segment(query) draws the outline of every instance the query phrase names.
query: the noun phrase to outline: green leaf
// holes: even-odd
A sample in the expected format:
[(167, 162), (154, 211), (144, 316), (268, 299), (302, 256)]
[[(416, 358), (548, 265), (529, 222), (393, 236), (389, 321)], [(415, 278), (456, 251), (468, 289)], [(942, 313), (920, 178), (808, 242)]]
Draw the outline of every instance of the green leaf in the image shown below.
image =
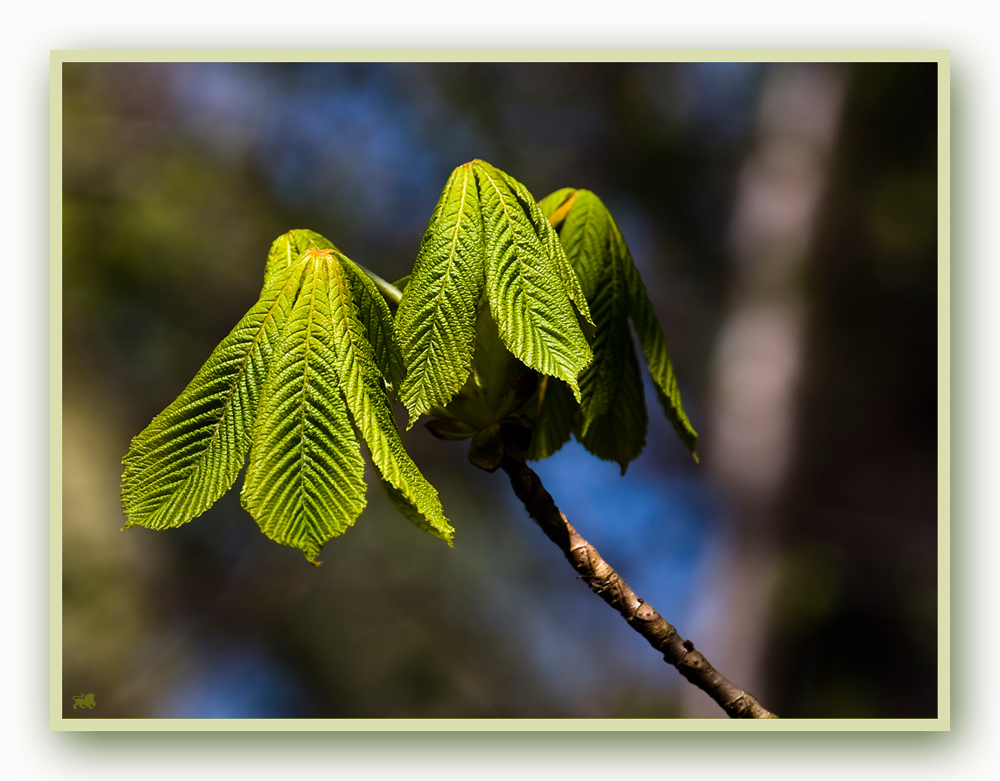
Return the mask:
[(384, 380), (395, 390), (402, 384), (405, 372), (399, 348), (394, 335), (393, 317), (386, 301), (368, 274), (344, 257), (340, 256), (346, 262), (342, 264), (347, 273), (353, 301), (357, 309), (357, 315), (366, 330), (366, 339), (373, 349), (375, 362)]
[(647, 362), (661, 404), (668, 419), (681, 439), (696, 458), (697, 434), (684, 411), (675, 372), (671, 361), (662, 330), (647, 294), (646, 289), (633, 262), (624, 239), (615, 226), (615, 239), (618, 252), (628, 260), (624, 266), (626, 284), (628, 288), (630, 300), (630, 316)]
[[(402, 515), (419, 528), (430, 531), (437, 536), (441, 536), (434, 530), (428, 529), (426, 516), (406, 494), (380, 476), (378, 481), (392, 503)], [(445, 536), (446, 541), (451, 545), (451, 536)]]
[(408, 278), (396, 316), (397, 332), (406, 372), (400, 395), (410, 414), (409, 426), (432, 407), (443, 407), (463, 386), (470, 373), (476, 337), (476, 314), (484, 282), (484, 259), (483, 227), (476, 181), (470, 164), (455, 168), (438, 202), (424, 236), (413, 270)]
[(579, 399), (578, 375), (592, 360), (592, 353), (579, 324), (557, 259), (552, 257), (551, 248), (539, 234), (529, 212), (511, 188), (510, 178), (483, 161), (475, 161), (473, 165), (479, 185), (486, 249), (486, 285), (491, 311), (503, 340), (512, 353), (526, 365), (544, 374), (563, 379)]
[(534, 421), (529, 448), (525, 453), (526, 460), (541, 460), (547, 458), (559, 450), (569, 439), (571, 434), (579, 432), (578, 421), (579, 407), (570, 388), (564, 383), (554, 378), (544, 376), (539, 384), (534, 409), (528, 409), (529, 415)]
[[(611, 231), (610, 217), (605, 206), (592, 192), (585, 190), (567, 190), (563, 189), (545, 198), (540, 204), (543, 213), (555, 219), (556, 210), (560, 212), (558, 236), (586, 297), (591, 302), (598, 291), (600, 280), (607, 271), (613, 258), (610, 251)], [(568, 192), (568, 197), (558, 199), (553, 196)]]
[(249, 464), (240, 500), (267, 536), (283, 544), (300, 548), (312, 564), (325, 543), (350, 527), (365, 506), (364, 463), (356, 430), (360, 431), (395, 503), (413, 523), (450, 543), (453, 531), (443, 513), (436, 493), (403, 449), (385, 387), (397, 387), (403, 380), (402, 360), (394, 339), (392, 314), (375, 281), (317, 233), (295, 229), (273, 243), (265, 274), (268, 281), (259, 301), (215, 351), (183, 393), (136, 438), (124, 460), (122, 500), (129, 523), (158, 528), (181, 525), (205, 510), (233, 484), (249, 452)]
[[(539, 207), (558, 227), (559, 237), (590, 306), (595, 326), (594, 361), (580, 376), (581, 397), (577, 436), (589, 451), (602, 458), (618, 461), (623, 470), (640, 451), (645, 441), (647, 421), (639, 372), (628, 324), (630, 317), (636, 329), (664, 410), (685, 444), (694, 451), (697, 436), (684, 412), (674, 372), (660, 327), (624, 239), (605, 205), (590, 191), (564, 188), (543, 199)], [(565, 430), (565, 411), (560, 416), (559, 433)], [(636, 404), (636, 410), (622, 408), (622, 404)], [(547, 446), (536, 451), (542, 453), (552, 450)], [(546, 421), (539, 419), (539, 425), (546, 427)]]
[(593, 419), (587, 429), (577, 434), (579, 440), (588, 451), (602, 459), (616, 461), (625, 475), (628, 464), (638, 456), (645, 445), (648, 420), (641, 374), (634, 348), (630, 340), (622, 348), (621, 376), (606, 411)]
[(354, 427), (360, 431), (383, 478), (391, 487), (390, 495), (413, 523), (450, 543), (453, 530), (444, 516), (436, 493), (403, 449), (384, 387), (391, 370), (392, 323), (388, 310), (367, 274), (336, 250), (312, 250), (302, 256), (305, 280), (288, 325), (280, 353), (266, 385), (242, 497), (244, 505), (271, 539), (302, 549), (312, 563), (325, 542), (349, 529), (365, 506), (364, 465)]
[(269, 361), (297, 295), (302, 276), (299, 268), (291, 267), (274, 276), (258, 302), (219, 345), (180, 396), (163, 411), (133, 441), (123, 461), (122, 504), (128, 521), (125, 526), (140, 525), (159, 530), (182, 525), (205, 511), (232, 486), (246, 458)]
[(265, 269), (264, 282), (264, 290), (270, 285), (274, 278), (293, 266), (307, 249), (336, 249), (330, 241), (319, 234), (307, 229), (294, 229), (284, 234), (273, 242), (269, 252)]
[(337, 262), (328, 255), (305, 255), (303, 284), (266, 383), (240, 501), (268, 537), (282, 544), (300, 548), (312, 564), (324, 544), (350, 527), (365, 506), (364, 462), (341, 393), (337, 362), (337, 331), (333, 321), (336, 302), (331, 301), (329, 285), (331, 264)]
[(571, 265), (559, 236), (542, 209), (524, 185), (505, 173), (503, 177), (520, 202), (522, 207), (528, 215), (537, 234), (542, 241), (570, 299), (587, 322), (594, 326), (587, 300), (579, 280)]
[(382, 387), (384, 376), (379, 369), (375, 347), (367, 340), (368, 330), (361, 318), (356, 298), (358, 281), (365, 275), (345, 257), (338, 254), (336, 261), (325, 264), (328, 276), (330, 315), (335, 353), (334, 367), (352, 419), (368, 446), (372, 459), (383, 479), (396, 490), (389, 495), (407, 503), (410, 510), (403, 513), (420, 528), (452, 544), (454, 530), (443, 514), (437, 492), (423, 476), (403, 447), (389, 401)]
[(558, 230), (562, 221), (571, 207), (577, 190), (573, 188), (563, 188), (550, 194), (538, 202), (539, 207), (554, 229)]
[(593, 357), (576, 313), (590, 321), (589, 305), (555, 231), (525, 186), (482, 160), (475, 160), (454, 170), (439, 200), (425, 235), (412, 273), (407, 279), (395, 320), (406, 373), (400, 395), (410, 414), (410, 427), (425, 411), (438, 415), (447, 407), (451, 416), (462, 416), (469, 406), (476, 408), (476, 420), (462, 420), (478, 429), (496, 421), (475, 367), (484, 360), (507, 364), (480, 344), (476, 312), (487, 312), (498, 328), (497, 350), (518, 360), (517, 366), (563, 379), (579, 396), (578, 375)]
[(595, 357), (594, 361), (581, 376), (582, 433), (586, 434), (593, 422), (608, 410), (624, 377), (626, 354), (631, 348), (631, 338), (628, 327), (629, 298), (624, 271), (624, 260), (613, 238), (614, 226), (604, 205), (593, 193), (583, 190), (575, 193), (573, 203), (561, 226), (560, 235), (573, 268), (580, 280), (586, 294), (591, 301), (595, 324), (595, 337), (592, 346)]
[[(624, 473), (628, 463), (640, 453), (645, 441), (647, 421), (641, 379), (628, 325), (629, 299), (624, 268), (627, 259), (618, 250), (614, 237), (615, 227), (605, 206), (596, 195), (586, 190), (562, 190), (543, 200), (541, 209), (551, 216), (558, 211), (559, 235), (575, 272), (590, 303), (595, 325), (594, 361), (580, 376), (581, 398), (577, 437), (590, 452), (603, 459), (618, 461)], [(635, 409), (621, 408), (622, 404), (635, 404)]]

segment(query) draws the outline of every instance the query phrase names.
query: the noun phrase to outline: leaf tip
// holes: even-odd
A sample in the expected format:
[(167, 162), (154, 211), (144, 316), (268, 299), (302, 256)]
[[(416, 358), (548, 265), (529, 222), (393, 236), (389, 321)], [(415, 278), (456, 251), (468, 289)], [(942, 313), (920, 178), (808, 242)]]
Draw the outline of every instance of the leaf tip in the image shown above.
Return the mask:
[(582, 404), (582, 396), (576, 377), (570, 377), (568, 378), (563, 378), (572, 391), (577, 404)]

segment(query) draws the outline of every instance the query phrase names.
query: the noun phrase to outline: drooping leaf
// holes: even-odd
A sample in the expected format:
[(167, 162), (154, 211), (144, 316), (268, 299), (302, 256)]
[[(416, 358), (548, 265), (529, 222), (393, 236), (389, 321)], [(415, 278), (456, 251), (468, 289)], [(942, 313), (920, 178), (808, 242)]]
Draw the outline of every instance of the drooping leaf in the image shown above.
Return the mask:
[(630, 316), (648, 365), (661, 404), (668, 419), (679, 436), (692, 453), (696, 454), (697, 435), (684, 410), (675, 372), (671, 361), (662, 330), (639, 274), (633, 263), (625, 241), (616, 227), (614, 236), (619, 251), (627, 260), (624, 266), (625, 276), (630, 298)]
[(437, 533), (428, 528), (426, 516), (408, 496), (380, 475), (379, 480), (381, 486), (392, 503), (403, 516), (417, 527), (426, 530), (447, 541), (451, 544), (451, 538)]
[(503, 174), (504, 179), (517, 198), (530, 220), (535, 231), (543, 243), (567, 294), (582, 316), (590, 325), (594, 325), (589, 308), (587, 299), (581, 287), (581, 283), (571, 265), (559, 236), (546, 215), (525, 186), (507, 174)]
[(282, 544), (300, 548), (311, 563), (328, 540), (346, 531), (365, 507), (364, 461), (342, 396), (337, 368), (337, 337), (329, 288), (331, 259), (314, 255), (302, 264), (305, 278), (268, 379), (255, 429), (249, 464), (241, 496), (242, 503), (268, 537)]
[(587, 430), (578, 432), (578, 439), (588, 451), (602, 459), (617, 461), (624, 476), (630, 462), (638, 456), (645, 445), (648, 420), (641, 374), (634, 348), (630, 340), (622, 349), (621, 380), (616, 385), (615, 394), (610, 400), (606, 411), (593, 419)]
[(385, 390), (392, 364), (392, 323), (389, 313), (368, 276), (338, 251), (310, 249), (299, 260), (306, 277), (267, 382), (241, 501), (269, 537), (283, 544), (301, 548), (311, 562), (328, 540), (349, 528), (365, 506), (364, 465), (354, 428), (360, 431), (394, 502), (413, 523), (450, 543), (453, 531), (443, 513), (436, 493), (403, 449)]
[[(602, 458), (617, 461), (624, 466), (638, 454), (633, 444), (645, 442), (645, 411), (641, 391), (637, 400), (643, 411), (643, 415), (623, 414), (610, 408), (618, 397), (631, 398), (635, 394), (621, 393), (621, 385), (630, 380), (628, 358), (634, 362), (634, 352), (628, 326), (629, 301), (620, 253), (614, 251), (610, 216), (601, 201), (591, 191), (566, 189), (551, 194), (540, 203), (540, 210), (558, 225), (560, 241), (565, 248), (571, 265), (591, 306), (595, 330), (593, 343), (594, 361), (580, 376), (581, 397), (577, 436), (591, 452)], [(635, 423), (638, 429), (617, 431), (609, 437), (612, 427)], [(600, 420), (602, 433), (590, 435), (591, 427)], [(617, 448), (617, 443), (632, 443), (628, 448)]]
[[(443, 514), (437, 492), (423, 476), (403, 447), (389, 401), (382, 387), (384, 378), (379, 369), (374, 347), (367, 339), (368, 330), (361, 319), (355, 295), (359, 285), (369, 283), (364, 274), (346, 258), (338, 256), (339, 261), (327, 264), (329, 276), (330, 315), (336, 355), (335, 366), (345, 400), (353, 421), (368, 446), (373, 461), (383, 479), (396, 490), (389, 495), (398, 503), (402, 500), (410, 509), (403, 514), (419, 527), (451, 544), (454, 530)], [(386, 311), (384, 327), (387, 332), (392, 327)]]
[(577, 419), (579, 415), (579, 407), (570, 388), (563, 382), (551, 377), (545, 377), (540, 381), (536, 396), (536, 408), (528, 410), (529, 416), (536, 422), (531, 432), (530, 446), (525, 453), (526, 460), (541, 460), (547, 458), (559, 450), (570, 438), (571, 434), (578, 433)]
[[(474, 362), (495, 357), (483, 354), (477, 338), (477, 312), (487, 311), (499, 330), (498, 349), (514, 356), (522, 372), (525, 367), (562, 379), (578, 394), (577, 376), (593, 357), (576, 315), (591, 320), (587, 300), (554, 230), (524, 184), (482, 160), (474, 160), (454, 170), (431, 217), (413, 272), (407, 279), (396, 318), (396, 329), (407, 374), (400, 394), (410, 414), (410, 427), (423, 412), (437, 413), (470, 393), (478, 397), (470, 402), (477, 412), (477, 421), (465, 421), (479, 430), (495, 421), (491, 410), (484, 410), (485, 395), (473, 372)], [(507, 389), (500, 388), (496, 398), (502, 398)], [(462, 416), (457, 408), (448, 414)]]
[[(579, 280), (585, 296), (592, 301), (599, 288), (599, 283), (611, 264), (609, 215), (604, 205), (592, 192), (585, 190), (562, 190), (540, 201), (540, 209), (551, 219), (557, 219), (559, 239)], [(560, 193), (569, 193), (562, 201), (553, 197)]]
[(474, 167), (480, 191), (486, 249), (486, 287), (492, 313), (504, 342), (513, 354), (526, 365), (543, 374), (556, 377), (566, 382), (579, 399), (578, 374), (593, 360), (591, 350), (577, 320), (570, 294), (561, 275), (559, 264), (509, 184), (508, 177), (485, 162), (477, 161)]
[(405, 371), (398, 344), (394, 335), (393, 316), (384, 298), (371, 278), (354, 264), (349, 261), (344, 265), (348, 269), (347, 276), (350, 285), (353, 302), (357, 309), (357, 316), (366, 329), (366, 339), (373, 349), (373, 356), (380, 373), (388, 385), (397, 391), (403, 382)]
[[(371, 272), (367, 272), (355, 285), (355, 300), (360, 310), (360, 317), (367, 327), (369, 341), (375, 348), (377, 363), (388, 384), (397, 392), (403, 379), (404, 369), (398, 346), (392, 334), (392, 315), (386, 301), (371, 278)], [(265, 281), (300, 260), (302, 255), (308, 249), (340, 251), (326, 237), (307, 229), (293, 229), (277, 239), (270, 248), (265, 274)]]
[(160, 529), (178, 526), (201, 514), (232, 486), (245, 460), (270, 359), (296, 297), (302, 277), (300, 268), (290, 267), (272, 276), (259, 301), (222, 341), (183, 392), (136, 437), (123, 461), (122, 502), (128, 526), (137, 525)]
[(394, 338), (392, 315), (371, 274), (360, 269), (323, 237), (311, 231), (294, 230), (273, 243), (265, 274), (268, 281), (259, 301), (215, 351), (186, 390), (135, 439), (124, 461), (122, 500), (129, 523), (159, 528), (180, 525), (204, 511), (232, 485), (249, 452), (250, 460), (240, 500), (269, 538), (301, 549), (312, 563), (327, 540), (347, 530), (365, 506), (364, 464), (356, 430), (361, 432), (394, 501), (409, 520), (450, 543), (453, 530), (442, 513), (438, 496), (403, 449), (386, 392), (387, 386), (398, 387), (403, 379), (402, 361)]
[[(538, 206), (554, 225), (590, 306), (595, 326), (594, 361), (580, 376), (581, 396), (575, 434), (589, 451), (602, 458), (618, 461), (624, 471), (628, 463), (640, 452), (645, 440), (647, 421), (639, 371), (628, 323), (632, 319), (666, 415), (686, 445), (694, 451), (697, 436), (684, 412), (673, 369), (660, 327), (625, 241), (605, 205), (590, 191), (564, 188), (543, 199)], [(620, 408), (625, 403), (636, 403), (642, 414)], [(560, 412), (559, 432), (565, 431), (565, 410)], [(551, 446), (532, 449), (539, 454), (550, 452)], [(544, 428), (551, 424), (541, 418), (538, 424)]]
[[(595, 360), (581, 375), (582, 434), (586, 433), (596, 419), (607, 412), (612, 401), (618, 393), (618, 386), (623, 380), (627, 350), (631, 350), (631, 338), (628, 327), (629, 296), (624, 275), (624, 259), (614, 246), (613, 227), (608, 212), (601, 201), (591, 191), (581, 190), (574, 193), (573, 202), (562, 223), (559, 235), (586, 294), (591, 302), (595, 325), (595, 337), (592, 345)], [(644, 439), (644, 430), (638, 435)]]
[(443, 407), (463, 386), (471, 371), (475, 337), (476, 313), (484, 283), (485, 264), (482, 221), (476, 179), (470, 163), (455, 169), (442, 193), (423, 238), (413, 270), (407, 279), (396, 317), (396, 328), (407, 376), (401, 387), (401, 397), (410, 414), (409, 426), (432, 407)]

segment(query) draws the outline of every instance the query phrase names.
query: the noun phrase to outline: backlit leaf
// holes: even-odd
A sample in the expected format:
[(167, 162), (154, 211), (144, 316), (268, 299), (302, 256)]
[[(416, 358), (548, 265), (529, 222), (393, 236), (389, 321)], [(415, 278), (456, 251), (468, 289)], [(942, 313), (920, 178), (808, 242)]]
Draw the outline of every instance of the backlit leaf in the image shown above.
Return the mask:
[[(613, 232), (614, 228), (607, 210), (597, 196), (584, 189), (573, 194), (573, 203), (561, 225), (559, 234), (575, 271), (592, 306), (596, 334), (592, 343), (595, 359), (580, 377), (582, 418), (582, 433), (586, 433), (594, 421), (606, 412), (618, 392), (618, 386), (623, 380), (627, 350), (631, 350), (631, 337), (628, 326), (629, 297), (624, 274), (624, 259), (614, 246)], [(644, 438), (644, 430), (639, 434)]]
[(293, 266), (307, 249), (336, 249), (330, 241), (319, 234), (307, 229), (294, 229), (284, 234), (274, 241), (269, 251), (264, 278), (264, 290), (270, 285), (274, 278)]
[(533, 227), (542, 241), (570, 299), (587, 322), (594, 326), (587, 300), (582, 289), (580, 281), (572, 268), (563, 245), (560, 240), (559, 236), (546, 215), (525, 186), (509, 175), (504, 173), (504, 178), (518, 199), (522, 207), (530, 219)]
[(258, 302), (219, 345), (179, 397), (162, 412), (136, 437), (123, 461), (122, 502), (128, 526), (139, 525), (159, 529), (178, 526), (201, 514), (232, 486), (246, 458), (268, 365), (303, 279), (300, 268), (291, 267), (274, 276)]
[(514, 355), (526, 365), (541, 373), (562, 379), (579, 398), (578, 374), (591, 362), (592, 353), (578, 322), (569, 293), (560, 274), (559, 266), (503, 174), (480, 160), (475, 167), (480, 189), (487, 259), (486, 284), (491, 310), (503, 341)]
[(330, 267), (337, 262), (328, 255), (312, 255), (303, 264), (305, 278), (268, 379), (254, 434), (254, 440), (240, 501), (268, 537), (282, 544), (300, 548), (312, 563), (327, 540), (346, 531), (365, 506), (364, 462), (338, 384), (336, 337), (330, 291)]
[[(374, 348), (367, 338), (368, 330), (359, 316), (355, 295), (358, 285), (368, 281), (364, 274), (347, 259), (340, 256), (341, 263), (329, 263), (330, 320), (335, 348), (335, 366), (345, 400), (353, 421), (368, 446), (373, 461), (383, 478), (411, 509), (403, 514), (421, 528), (451, 544), (454, 530), (443, 514), (436, 490), (427, 482), (403, 447), (389, 401), (382, 387), (383, 376), (379, 369)], [(391, 323), (386, 319), (385, 328), (391, 328)]]
[(258, 302), (219, 346), (182, 394), (135, 439), (124, 461), (122, 500), (129, 523), (161, 528), (180, 525), (204, 511), (233, 484), (249, 452), (249, 463), (240, 501), (272, 540), (301, 549), (313, 564), (324, 543), (348, 529), (366, 505), (364, 467), (357, 431), (361, 432), (395, 503), (413, 523), (450, 543), (453, 530), (442, 513), (439, 499), (402, 447), (385, 388), (401, 384), (404, 375), (389, 309), (372, 279), (320, 235), (296, 229), (273, 243), (266, 272), (268, 282)]
[(484, 282), (485, 251), (477, 185), (471, 164), (455, 168), (439, 200), (424, 236), (412, 273), (407, 278), (396, 317), (396, 326), (406, 374), (401, 390), (401, 398), (410, 413), (409, 426), (432, 407), (443, 407), (464, 384), (471, 370), (476, 336), (475, 330), (476, 314)]
[(373, 358), (384, 381), (395, 390), (399, 390), (405, 372), (401, 355), (394, 333), (393, 317), (385, 299), (380, 293), (373, 280), (345, 257), (348, 278), (353, 302), (357, 310), (357, 317), (365, 329), (367, 341), (373, 349)]
[[(396, 331), (407, 372), (400, 395), (410, 414), (409, 426), (424, 412), (433, 412), (458, 403), (455, 398), (480, 389), (481, 382), (472, 377), (474, 361), (492, 360), (477, 347), (477, 312), (488, 311), (499, 332), (498, 350), (510, 352), (525, 367), (563, 380), (579, 395), (578, 376), (593, 356), (577, 317), (590, 318), (588, 303), (555, 231), (523, 184), (482, 160), (474, 160), (454, 170), (434, 210), (413, 270), (406, 281), (396, 319)], [(487, 409), (483, 425), (490, 425), (494, 416)], [(503, 397), (507, 388), (499, 388), (497, 398)]]

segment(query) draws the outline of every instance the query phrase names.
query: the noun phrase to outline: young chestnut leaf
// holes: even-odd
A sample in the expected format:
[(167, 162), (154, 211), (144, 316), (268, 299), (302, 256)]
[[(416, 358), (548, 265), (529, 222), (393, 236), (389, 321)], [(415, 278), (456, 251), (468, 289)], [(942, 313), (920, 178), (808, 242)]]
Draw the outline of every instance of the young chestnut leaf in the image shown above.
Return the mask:
[(240, 500), (270, 539), (301, 549), (312, 564), (324, 544), (351, 526), (365, 506), (364, 466), (355, 430), (364, 438), (390, 499), (415, 525), (451, 543), (453, 530), (443, 513), (437, 496), (403, 448), (385, 389), (399, 386), (403, 373), (388, 306), (369, 277), (320, 234), (296, 229), (282, 236), (271, 246), (260, 300), (215, 351), (180, 397), (135, 438), (124, 460), (122, 497), (127, 523), (159, 529), (182, 525), (203, 512), (232, 485), (249, 452), (249, 465)]
[(244, 463), (252, 441), (251, 434), (272, 355), (298, 295), (303, 270), (290, 266), (282, 275), (273, 277), (258, 301), (214, 351), (182, 393), (135, 438), (123, 460), (122, 503), (128, 526), (141, 525), (155, 530), (183, 525), (206, 510), (233, 485)]
[(410, 414), (410, 427), (422, 413), (445, 407), (466, 384), (472, 374), (477, 330), (477, 313), (484, 304), (496, 326), (502, 345), (527, 368), (564, 380), (579, 399), (578, 374), (592, 361), (592, 352), (578, 320), (577, 312), (589, 322), (589, 306), (555, 232), (524, 185), (482, 160), (472, 160), (453, 171), (433, 213), (396, 314), (396, 327), (406, 372), (400, 395)]
[(542, 459), (557, 451), (573, 433), (593, 455), (618, 462), (623, 472), (643, 448), (648, 423), (638, 362), (629, 330), (629, 319), (635, 328), (664, 412), (685, 445), (695, 454), (697, 436), (685, 412), (663, 333), (623, 236), (602, 201), (591, 191), (565, 188), (545, 197), (538, 205), (556, 229), (588, 302), (595, 322), (594, 361), (579, 377), (581, 393), (579, 404), (550, 379), (540, 388), (535, 406), (536, 430), (527, 458)]

